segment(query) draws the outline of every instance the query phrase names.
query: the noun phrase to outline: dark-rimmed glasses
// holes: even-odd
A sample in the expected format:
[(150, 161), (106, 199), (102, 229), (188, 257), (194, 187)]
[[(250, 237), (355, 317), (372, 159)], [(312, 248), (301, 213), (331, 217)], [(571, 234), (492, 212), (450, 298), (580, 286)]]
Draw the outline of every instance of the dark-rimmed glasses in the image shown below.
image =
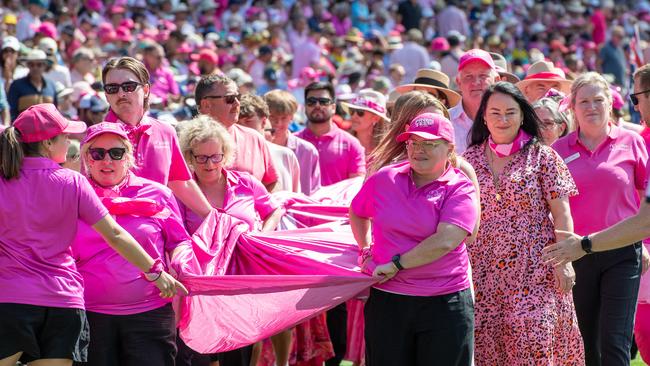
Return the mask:
[(632, 104), (636, 106), (639, 102), (638, 95), (643, 94), (650, 92), (650, 89), (635, 93), (629, 95)]
[(236, 101), (239, 101), (241, 98), (241, 94), (231, 94), (229, 95), (225, 95), (219, 96), (213, 95), (215, 96), (205, 96), (201, 99), (219, 99), (223, 98), (226, 104), (232, 104)]
[(325, 106), (333, 104), (333, 100), (329, 98), (325, 98), (309, 97), (306, 100), (306, 104), (309, 106), (314, 106), (318, 104)]
[(224, 158), (224, 154), (222, 152), (221, 154), (205, 155), (196, 155), (192, 154), (192, 156), (197, 163), (200, 164), (205, 164), (210, 160), (213, 164), (217, 164), (221, 162)]
[(128, 81), (130, 82), (125, 82), (121, 84), (119, 84), (113, 83), (104, 85), (103, 88), (106, 94), (117, 94), (120, 88), (125, 92), (127, 93), (131, 93), (136, 90), (138, 86), (143, 85), (143, 84), (133, 81)]
[(365, 115), (365, 111), (360, 109), (350, 109), (350, 115), (351, 117), (355, 115), (353, 114), (357, 114), (359, 117), (363, 117)]
[(113, 160), (122, 160), (126, 152), (126, 148), (112, 148), (108, 149), (100, 148), (90, 148), (88, 151), (90, 156), (92, 160), (97, 161), (103, 161), (108, 152), (109, 157)]

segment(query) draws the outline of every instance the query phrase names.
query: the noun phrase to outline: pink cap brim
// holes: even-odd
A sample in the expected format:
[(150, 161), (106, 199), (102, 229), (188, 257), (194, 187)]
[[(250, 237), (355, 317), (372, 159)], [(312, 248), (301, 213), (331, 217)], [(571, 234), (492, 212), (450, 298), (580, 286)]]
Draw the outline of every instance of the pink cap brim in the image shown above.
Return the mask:
[(70, 134), (74, 134), (86, 132), (87, 126), (84, 122), (69, 121), (68, 126), (61, 132), (63, 133)]
[(458, 69), (459, 71), (463, 69), (464, 67), (473, 62), (480, 62), (492, 69), (496, 70), (496, 66), (491, 64), (485, 60), (484, 60), (481, 58), (473, 58), (466, 60), (458, 65)]
[(93, 133), (91, 133), (85, 136), (81, 143), (81, 146), (85, 144), (89, 141), (95, 138), (104, 134), (113, 134), (118, 136), (128, 141), (128, 137), (126, 133), (116, 130), (98, 130)]
[(403, 142), (409, 139), (410, 136), (413, 135), (429, 140), (435, 140), (444, 139), (443, 137), (439, 136), (429, 133), (421, 131), (416, 131), (408, 132), (408, 131), (399, 135), (396, 139), (399, 142)]

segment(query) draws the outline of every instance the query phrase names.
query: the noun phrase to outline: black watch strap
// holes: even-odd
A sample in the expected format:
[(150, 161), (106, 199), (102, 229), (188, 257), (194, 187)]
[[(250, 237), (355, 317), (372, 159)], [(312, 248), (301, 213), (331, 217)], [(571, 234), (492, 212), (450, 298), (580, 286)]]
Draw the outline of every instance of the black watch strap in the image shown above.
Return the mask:
[(403, 270), (404, 268), (401, 264), (400, 262), (401, 256), (400, 254), (397, 254), (393, 256), (391, 261), (398, 269), (399, 270)]
[(587, 235), (583, 237), (581, 241), (581, 246), (584, 252), (588, 254), (591, 254), (592, 252), (592, 242), (588, 235)]

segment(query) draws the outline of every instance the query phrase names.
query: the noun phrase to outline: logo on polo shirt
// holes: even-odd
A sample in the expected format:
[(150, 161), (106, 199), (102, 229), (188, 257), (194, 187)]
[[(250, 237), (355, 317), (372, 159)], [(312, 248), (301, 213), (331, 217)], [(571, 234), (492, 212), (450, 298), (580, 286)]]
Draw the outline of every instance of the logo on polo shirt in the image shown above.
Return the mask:
[(425, 196), (428, 201), (436, 202), (440, 200), (444, 195), (444, 188), (440, 187), (441, 188), (435, 188), (428, 191)]
[(170, 145), (168, 141), (154, 141), (153, 144), (154, 148), (159, 149), (169, 149), (170, 147)]
[(614, 150), (625, 151), (629, 151), (630, 149), (630, 145), (626, 144), (614, 144), (610, 145), (610, 151), (616, 151)]

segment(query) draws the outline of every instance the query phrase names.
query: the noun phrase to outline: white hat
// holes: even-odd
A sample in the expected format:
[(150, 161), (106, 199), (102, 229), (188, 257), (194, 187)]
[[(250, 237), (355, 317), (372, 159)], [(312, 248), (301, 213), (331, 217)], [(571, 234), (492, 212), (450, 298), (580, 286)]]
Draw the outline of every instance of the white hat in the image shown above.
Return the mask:
[(39, 49), (44, 51), (46, 54), (50, 55), (55, 53), (58, 51), (58, 47), (57, 42), (53, 39), (49, 37), (44, 37), (39, 41), (38, 46)]
[(372, 89), (364, 89), (359, 91), (358, 96), (348, 102), (340, 102), (341, 106), (344, 111), (349, 114), (350, 109), (364, 110), (375, 114), (388, 121), (390, 120), (386, 115), (386, 101), (384, 95)]
[(19, 59), (24, 62), (35, 61), (42, 61), (44, 62), (48, 61), (47, 55), (46, 54), (43, 50), (37, 49), (31, 49), (23, 58)]
[(2, 49), (8, 48), (12, 49), (17, 52), (20, 50), (20, 43), (16, 37), (11, 36), (7, 36), (3, 38), (2, 45)]

